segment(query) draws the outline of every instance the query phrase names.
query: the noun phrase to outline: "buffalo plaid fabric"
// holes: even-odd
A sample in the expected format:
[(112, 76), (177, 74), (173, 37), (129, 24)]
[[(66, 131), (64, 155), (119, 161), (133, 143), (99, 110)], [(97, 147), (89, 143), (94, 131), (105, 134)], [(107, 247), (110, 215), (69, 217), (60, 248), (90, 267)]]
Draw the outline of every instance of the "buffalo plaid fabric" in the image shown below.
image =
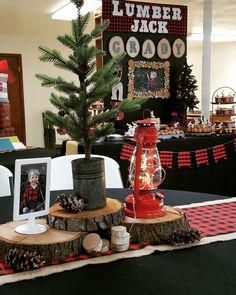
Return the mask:
[[(115, 253), (111, 250), (109, 250), (105, 252), (100, 252), (95, 254), (94, 256), (91, 256), (85, 253), (80, 252), (82, 253), (80, 255), (66, 258), (63, 260), (59, 260), (53, 261), (46, 265), (44, 266), (54, 265), (58, 265), (64, 263), (76, 261), (81, 260), (91, 259), (95, 257), (107, 256), (108, 255), (114, 254)], [(6, 275), (15, 273), (15, 271), (8, 266), (2, 259), (0, 262), (0, 275)], [(139, 243), (131, 243), (128, 250), (130, 251), (135, 250), (139, 250), (151, 244), (147, 242), (141, 242)]]
[(195, 152), (196, 162), (197, 166), (204, 165), (209, 165), (209, 163), (207, 149), (202, 149), (200, 150), (196, 150)]
[(182, 208), (181, 211), (185, 213), (188, 220), (191, 226), (197, 228), (201, 233), (201, 237), (207, 237), (214, 236), (236, 232), (236, 218), (235, 220), (236, 212), (236, 202), (228, 202), (230, 203), (212, 204), (203, 206), (186, 208)]
[(121, 153), (120, 155), (120, 159), (122, 160), (126, 160), (130, 161), (132, 157), (133, 152), (135, 148), (134, 146), (126, 144), (125, 143), (122, 147)]
[(40, 188), (38, 185), (35, 189), (29, 184), (27, 184), (27, 186), (26, 190), (23, 195), (23, 206), (26, 207), (27, 207), (28, 203), (30, 202), (34, 202), (41, 201), (41, 193)]
[[(115, 8), (123, 15), (115, 16), (112, 14), (113, 10), (113, 5), (111, 0), (102, 0), (102, 11), (103, 19), (109, 19), (110, 23), (106, 31), (113, 32), (132, 32), (131, 27), (134, 23), (134, 20), (147, 20), (147, 24), (150, 21), (157, 21), (157, 27), (158, 25), (158, 21), (166, 21), (161, 18), (157, 19), (152, 18), (152, 6), (158, 6), (162, 8), (167, 6), (167, 5), (163, 4), (144, 3), (142, 2), (119, 1), (119, 5)], [(168, 8), (169, 7), (179, 8), (181, 11), (181, 20), (171, 20), (173, 19), (167, 21), (167, 26), (166, 26), (169, 35), (187, 35), (187, 6), (173, 5), (168, 4)], [(135, 7), (133, 16), (127, 16), (126, 11), (126, 4), (135, 5), (149, 6), (150, 18), (137, 18), (136, 15), (137, 11), (136, 7)], [(129, 8), (128, 13), (130, 9)]]
[(191, 165), (191, 156), (190, 152), (178, 152), (178, 168), (185, 167), (189, 167), (190, 169)]
[(215, 146), (213, 148), (213, 153), (214, 159), (216, 163), (221, 159), (227, 159), (227, 157), (224, 144), (219, 145)]
[(166, 166), (171, 169), (172, 169), (173, 165), (173, 152), (171, 151), (160, 151), (160, 158), (161, 164), (162, 166)]

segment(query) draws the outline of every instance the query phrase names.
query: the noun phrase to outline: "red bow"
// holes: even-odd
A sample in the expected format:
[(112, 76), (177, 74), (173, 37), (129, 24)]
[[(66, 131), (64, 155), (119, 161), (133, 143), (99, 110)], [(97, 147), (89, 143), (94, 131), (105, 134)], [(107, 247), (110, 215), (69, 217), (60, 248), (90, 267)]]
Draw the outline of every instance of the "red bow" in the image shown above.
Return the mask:
[(10, 68), (9, 69), (8, 63), (6, 59), (2, 60), (0, 60), (0, 73), (3, 73), (8, 74), (8, 83), (11, 84), (16, 80), (14, 75)]

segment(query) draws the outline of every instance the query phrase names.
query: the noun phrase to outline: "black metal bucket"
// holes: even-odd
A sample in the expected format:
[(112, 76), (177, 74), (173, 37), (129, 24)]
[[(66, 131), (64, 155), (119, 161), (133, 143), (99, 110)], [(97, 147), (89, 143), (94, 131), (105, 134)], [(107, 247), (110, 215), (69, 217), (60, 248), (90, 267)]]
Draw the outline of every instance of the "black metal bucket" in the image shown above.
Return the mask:
[(86, 210), (92, 210), (102, 208), (106, 205), (105, 179), (104, 158), (95, 157), (88, 160), (82, 158), (76, 159), (72, 161), (72, 169), (74, 189), (74, 193), (78, 195), (84, 199), (87, 204)]

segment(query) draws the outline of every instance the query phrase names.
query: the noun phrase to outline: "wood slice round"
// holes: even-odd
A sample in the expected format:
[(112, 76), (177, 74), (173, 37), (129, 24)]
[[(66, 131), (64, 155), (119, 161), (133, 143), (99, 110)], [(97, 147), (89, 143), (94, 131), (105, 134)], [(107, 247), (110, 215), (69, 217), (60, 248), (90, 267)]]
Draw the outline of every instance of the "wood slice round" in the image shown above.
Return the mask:
[(135, 218), (125, 217), (123, 224), (127, 229), (131, 236), (131, 241), (140, 242), (148, 242), (152, 243), (159, 242), (167, 237), (175, 231), (188, 230), (190, 227), (188, 222), (184, 214), (180, 211), (172, 207), (165, 206), (166, 211), (166, 215), (157, 218), (149, 219), (141, 219)]
[[(45, 232), (40, 234), (32, 235), (19, 234), (15, 232), (15, 228), (20, 225), (26, 223), (26, 221), (20, 221), (14, 222), (15, 221), (3, 224), (0, 225), (0, 258), (4, 258), (10, 249), (21, 249), (26, 251), (35, 252), (39, 255), (41, 255), (43, 260), (47, 262), (55, 260), (62, 260), (67, 257), (74, 256), (78, 255), (81, 251), (84, 233), (64, 231), (59, 231), (51, 228), (47, 226), (48, 230)], [(46, 219), (36, 219), (36, 223), (42, 224), (46, 224)]]
[(119, 225), (123, 221), (125, 217), (125, 213), (124, 204), (118, 200), (110, 198), (106, 198), (106, 206), (103, 208), (95, 210), (85, 210), (78, 213), (70, 213), (58, 205), (57, 203), (52, 206), (47, 217), (47, 222), (50, 227), (61, 230), (68, 231), (72, 231), (95, 232), (108, 229), (115, 225)]

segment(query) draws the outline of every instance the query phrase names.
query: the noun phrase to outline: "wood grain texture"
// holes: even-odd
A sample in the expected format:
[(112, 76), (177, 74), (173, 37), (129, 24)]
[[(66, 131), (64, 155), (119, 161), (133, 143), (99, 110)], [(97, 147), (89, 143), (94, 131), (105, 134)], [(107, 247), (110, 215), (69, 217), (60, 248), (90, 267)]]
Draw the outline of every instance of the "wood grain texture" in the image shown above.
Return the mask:
[(52, 228), (58, 229), (66, 231), (72, 231), (95, 232), (108, 229), (115, 225), (119, 225), (124, 220), (125, 216), (124, 204), (119, 201), (119, 200), (108, 198), (106, 200), (106, 206), (103, 208), (95, 210), (85, 210), (78, 213), (70, 213), (65, 210), (57, 204), (54, 204), (50, 209), (49, 215), (47, 217), (47, 221), (48, 225)]
[(161, 217), (150, 219), (142, 219), (126, 217), (123, 223), (123, 225), (127, 227), (127, 231), (131, 234), (131, 241), (138, 242), (148, 242), (152, 243), (159, 242), (176, 231), (188, 230), (190, 227), (188, 222), (184, 214), (180, 211), (172, 207), (165, 206), (166, 211), (166, 215)]
[[(16, 233), (15, 230), (16, 227), (25, 223), (25, 221), (20, 221), (14, 222), (15, 221), (3, 224), (0, 225), (0, 258), (4, 258), (5, 254), (11, 249), (17, 248), (18, 249), (22, 249), (26, 251), (34, 252), (36, 251), (38, 255), (41, 255), (43, 259), (47, 262), (54, 260), (62, 260), (67, 257), (74, 256), (78, 255), (81, 251), (84, 233), (78, 232), (60, 231), (53, 229), (49, 227), (47, 231), (43, 233), (34, 235), (25, 235)], [(37, 222), (38, 223), (46, 225), (46, 219), (39, 219)]]

